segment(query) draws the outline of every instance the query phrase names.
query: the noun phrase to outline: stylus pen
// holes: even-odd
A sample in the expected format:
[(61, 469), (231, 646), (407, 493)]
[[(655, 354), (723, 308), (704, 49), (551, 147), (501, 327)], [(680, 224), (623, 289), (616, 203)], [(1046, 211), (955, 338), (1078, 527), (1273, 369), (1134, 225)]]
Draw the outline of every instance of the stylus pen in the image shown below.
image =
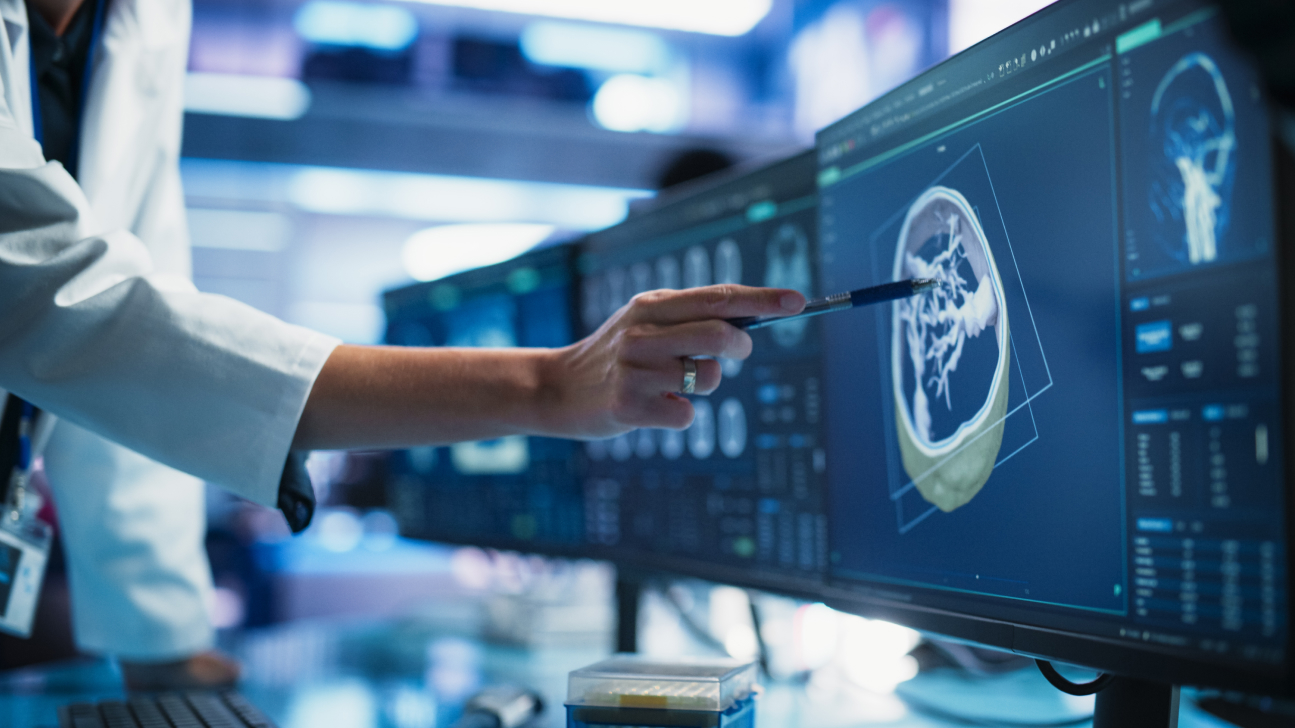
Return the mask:
[(754, 330), (777, 323), (811, 317), (842, 310), (899, 299), (915, 295), (939, 286), (940, 282), (935, 279), (911, 279), (874, 286), (853, 291), (840, 293), (809, 301), (801, 313), (785, 316), (744, 317), (728, 319), (728, 323), (745, 330)]

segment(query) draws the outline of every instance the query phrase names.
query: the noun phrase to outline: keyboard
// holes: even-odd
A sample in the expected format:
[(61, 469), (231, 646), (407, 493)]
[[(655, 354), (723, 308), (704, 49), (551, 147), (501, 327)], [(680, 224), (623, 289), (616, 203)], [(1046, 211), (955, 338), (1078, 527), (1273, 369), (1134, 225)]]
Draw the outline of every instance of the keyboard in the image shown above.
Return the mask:
[(60, 728), (277, 728), (274, 724), (241, 695), (233, 691), (195, 691), (182, 693), (166, 693), (132, 696), (123, 701), (105, 701), (97, 703), (75, 703), (59, 707)]

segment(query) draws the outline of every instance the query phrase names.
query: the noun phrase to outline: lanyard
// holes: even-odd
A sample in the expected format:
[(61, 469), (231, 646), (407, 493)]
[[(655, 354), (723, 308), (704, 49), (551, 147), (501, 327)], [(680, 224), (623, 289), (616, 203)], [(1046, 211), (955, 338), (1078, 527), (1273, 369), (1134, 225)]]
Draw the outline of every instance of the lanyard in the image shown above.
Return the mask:
[(27, 482), (32, 466), (33, 449), (32, 444), (34, 431), (35, 409), (32, 404), (24, 400), (11, 399), (10, 404), (21, 404), (21, 412), (18, 427), (19, 450), (17, 463), (9, 477), (5, 507), (9, 510), (9, 517), (17, 521), (21, 517)]
[[(68, 170), (75, 178), (79, 165), (79, 146), (84, 115), (84, 111), (94, 63), (101, 36), (106, 0), (94, 0), (95, 6), (91, 32), (90, 46), (81, 80), (76, 132), (73, 138), (68, 161)], [(43, 143), (43, 127), (38, 80), (35, 61), (29, 37), (29, 55), (30, 89), (34, 138), (39, 143)]]

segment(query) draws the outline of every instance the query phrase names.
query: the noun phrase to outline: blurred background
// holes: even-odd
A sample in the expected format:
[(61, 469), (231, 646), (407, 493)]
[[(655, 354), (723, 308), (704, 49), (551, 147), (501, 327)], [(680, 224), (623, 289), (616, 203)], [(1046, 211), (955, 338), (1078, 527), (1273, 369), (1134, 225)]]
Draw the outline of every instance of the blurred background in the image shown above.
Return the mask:
[(857, 108), (915, 74), (1047, 4), (1042, 0), (676, 0), (643, 3), (590, 0), (455, 0), (389, 3), (340, 0), (196, 0), (188, 82), (184, 174), (193, 235), (195, 276), (200, 289), (229, 295), (285, 319), (358, 343), (375, 343), (383, 330), (380, 290), (508, 258), (537, 243), (618, 223), (631, 199), (651, 194), (665, 168), (684, 150), (703, 148), (724, 152), (736, 161), (773, 157), (812, 143), (814, 131)]
[[(653, 195), (671, 164), (688, 151), (711, 150), (735, 162), (775, 158), (812, 145), (814, 132), (918, 73), (1048, 4), (1045, 0), (453, 0), (366, 2), (345, 0), (195, 0), (182, 166), (192, 237), (195, 281), (200, 289), (232, 297), (287, 320), (363, 345), (380, 342), (384, 326), (381, 291), (508, 259), (536, 246), (619, 223), (635, 200)], [(263, 640), (243, 647), (251, 676), (268, 684), (297, 681), (339, 646), (307, 630), (285, 638), (246, 629), (324, 620), (404, 619), (516, 645), (540, 643), (607, 651), (615, 630), (612, 567), (404, 540), (382, 501), (385, 460), (379, 453), (314, 453), (309, 464), (322, 507), (308, 533), (291, 539), (281, 516), (210, 489), (208, 544), (218, 589), (213, 614), (229, 640)], [(639, 616), (640, 644), (650, 651), (755, 656), (764, 643), (770, 674), (885, 693), (917, 670), (917, 633), (793, 600), (689, 581), (649, 584)], [(0, 667), (11, 668), (74, 655), (67, 619), (66, 583), (54, 562), (33, 641), (1, 640)], [(438, 638), (412, 642), (434, 696), (467, 694), (478, 656), (469, 642)], [(427, 692), (348, 693), (345, 685), (310, 705), (327, 713), (381, 698), (395, 725), (420, 725), (435, 705)], [(946, 645), (923, 659), (963, 661), (992, 671), (976, 656)], [(875, 700), (869, 710), (903, 710)]]

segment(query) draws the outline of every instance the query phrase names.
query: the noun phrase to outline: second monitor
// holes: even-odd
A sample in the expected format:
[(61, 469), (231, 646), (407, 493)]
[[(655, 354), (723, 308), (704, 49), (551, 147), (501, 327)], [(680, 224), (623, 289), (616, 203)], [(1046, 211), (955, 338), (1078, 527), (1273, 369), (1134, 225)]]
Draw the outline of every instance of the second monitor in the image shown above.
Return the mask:
[[(693, 398), (696, 415), (693, 425), (683, 432), (645, 429), (585, 445), (589, 462), (585, 485), (587, 539), (610, 551), (617, 560), (744, 584), (812, 587), (825, 568), (826, 538), (819, 322), (801, 320), (753, 332), (754, 352), (746, 361), (722, 361), (724, 380), (711, 396)], [(638, 293), (660, 288), (677, 289), (724, 283), (792, 288), (812, 297), (817, 291), (817, 199), (814, 180), (817, 169), (814, 154), (805, 154), (699, 191), (695, 188), (617, 226), (588, 237), (581, 258), (581, 322), (587, 335)]]

